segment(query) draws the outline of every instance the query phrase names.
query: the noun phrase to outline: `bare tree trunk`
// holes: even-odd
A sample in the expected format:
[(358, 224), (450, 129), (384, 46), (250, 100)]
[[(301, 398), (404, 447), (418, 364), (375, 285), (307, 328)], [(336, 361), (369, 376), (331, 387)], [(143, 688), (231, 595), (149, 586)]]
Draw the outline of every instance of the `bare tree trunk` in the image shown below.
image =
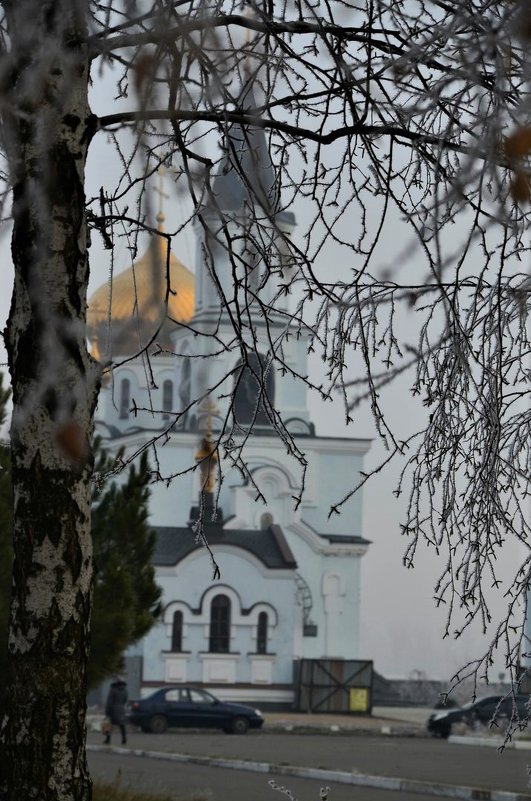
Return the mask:
[(7, 700), (1, 731), (0, 797), (6, 801), (88, 801), (92, 795), (85, 754), (86, 673), (92, 578), (92, 557), (90, 531), (90, 458), (88, 445), (97, 395), (97, 373), (85, 347), (86, 290), (88, 278), (84, 184), (84, 170), (92, 120), (87, 98), (89, 62), (82, 40), (85, 33), (85, 3), (32, 0), (5, 3), (14, 66), (9, 108), (4, 114), (5, 141), (14, 193), (12, 251), (15, 269), (14, 293), (5, 336), (13, 389), (12, 456), (14, 497), (14, 578), (10, 625)]

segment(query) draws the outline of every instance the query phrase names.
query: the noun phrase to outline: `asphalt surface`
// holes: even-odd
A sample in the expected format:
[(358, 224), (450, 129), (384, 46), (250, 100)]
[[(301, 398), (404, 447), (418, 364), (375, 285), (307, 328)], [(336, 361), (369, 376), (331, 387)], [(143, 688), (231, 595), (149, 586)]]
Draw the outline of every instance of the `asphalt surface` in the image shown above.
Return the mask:
[[(244, 736), (233, 736), (215, 732), (188, 732), (176, 731), (162, 735), (149, 735), (132, 732), (128, 737), (128, 747), (132, 749), (264, 762), (282, 766), (293, 765), (353, 772), (377, 776), (395, 777), (454, 785), (478, 787), (487, 790), (500, 790), (529, 794), (527, 764), (531, 755), (527, 752), (506, 750), (501, 755), (493, 748), (455, 745), (439, 739), (416, 737), (388, 737), (375, 735), (311, 734), (300, 736), (294, 734), (251, 732)], [(102, 736), (92, 731), (89, 735), (89, 743), (101, 744)], [(344, 787), (353, 799), (353, 793), (365, 795), (366, 790)], [(233, 770), (215, 769), (220, 774), (236, 774)], [(181, 771), (182, 765), (174, 765), (168, 770)], [(263, 776), (259, 778), (267, 784), (267, 777)], [(158, 760), (156, 770), (164, 763)], [(288, 779), (284, 778), (281, 783), (286, 784)], [(119, 762), (121, 755), (114, 755)]]
[[(91, 773), (94, 780), (113, 782), (118, 776), (121, 784), (137, 790), (166, 795), (174, 801), (293, 801), (286, 793), (272, 788), (268, 783), (273, 780), (277, 787), (289, 789), (295, 801), (320, 801), (320, 789), (324, 783), (314, 779), (305, 779), (220, 769), (188, 764), (180, 764), (119, 754), (89, 752), (88, 757)], [(331, 783), (328, 801), (405, 801), (405, 794), (385, 790), (348, 786)], [(435, 801), (432, 795), (414, 794), (413, 801)]]

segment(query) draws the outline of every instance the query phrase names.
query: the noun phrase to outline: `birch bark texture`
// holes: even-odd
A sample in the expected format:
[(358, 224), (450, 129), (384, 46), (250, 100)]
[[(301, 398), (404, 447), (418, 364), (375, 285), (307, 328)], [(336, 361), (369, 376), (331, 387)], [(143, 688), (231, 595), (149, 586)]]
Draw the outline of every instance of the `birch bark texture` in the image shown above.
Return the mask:
[(84, 326), (88, 275), (84, 183), (84, 173), (92, 117), (87, 100), (89, 61), (84, 43), (87, 9), (84, 2), (18, 0), (3, 3), (9, 37), (10, 75), (5, 79), (2, 128), (13, 194), (12, 254), (16, 278), (5, 336), (13, 393), (11, 440), (14, 499), (14, 570), (9, 637), (7, 700), (0, 736), (0, 797), (6, 801), (88, 801), (92, 794), (85, 753), (86, 671), (92, 586), (92, 555), (90, 531), (90, 436), (99, 375), (87, 351)]

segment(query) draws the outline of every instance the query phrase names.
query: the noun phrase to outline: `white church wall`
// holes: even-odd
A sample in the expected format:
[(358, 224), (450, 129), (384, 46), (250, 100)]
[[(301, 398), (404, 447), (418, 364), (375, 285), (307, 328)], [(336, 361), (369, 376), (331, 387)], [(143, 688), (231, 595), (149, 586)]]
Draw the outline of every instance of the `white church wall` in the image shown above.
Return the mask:
[(310, 443), (306, 446), (309, 465), (308, 480), (312, 485), (313, 495), (313, 503), (303, 503), (302, 519), (318, 532), (323, 533), (362, 536), (362, 502), (361, 493), (357, 493), (342, 506), (340, 514), (333, 514), (329, 517), (330, 507), (341, 500), (359, 482), (359, 473), (363, 465), (363, 454), (367, 448), (360, 451), (355, 442), (351, 443), (347, 440), (340, 440), (331, 445), (318, 440)]
[[(122, 389), (124, 380), (129, 382), (129, 398), (140, 396), (138, 376), (137, 371), (131, 366), (118, 368), (114, 373), (113, 380), (104, 386), (100, 393), (98, 404), (97, 419), (104, 420), (106, 424), (116, 427), (121, 431), (131, 427), (131, 415), (128, 409), (126, 415), (121, 407)], [(127, 405), (130, 407), (130, 401)]]
[(325, 655), (330, 658), (338, 658), (353, 659), (361, 656), (360, 647), (359, 615), (360, 599), (358, 590), (359, 584), (359, 578), (360, 557), (354, 557), (348, 560), (342, 557), (327, 558), (327, 564), (322, 576), (321, 587), (324, 633), (323, 631)]
[(261, 499), (257, 499), (257, 489), (250, 481), (244, 485), (240, 474), (233, 469), (227, 481), (228, 489), (224, 496), (228, 498), (227, 506), (235, 517), (228, 525), (234, 528), (261, 528), (262, 517), (267, 512), (271, 517), (271, 521), (281, 526), (291, 519), (294, 513), (293, 509), (294, 503), (292, 497), (296, 489), (296, 485), (291, 483), (293, 479), (279, 460), (274, 461), (269, 457), (267, 461), (264, 457), (258, 467), (250, 463), (253, 479), (265, 499), (265, 504)]
[[(281, 450), (273, 437), (255, 437), (249, 460), (254, 476), (267, 498), (267, 505), (255, 501), (256, 491), (251, 485), (241, 486), (241, 476), (235, 471), (227, 472), (219, 498), (225, 515), (236, 514), (227, 526), (235, 528), (259, 528), (263, 512), (271, 514), (274, 522), (282, 526), (298, 565), (298, 570), (312, 590), (313, 598), (312, 620), (318, 627), (318, 637), (303, 637), (297, 653), (308, 658), (319, 658), (328, 654), (352, 659), (359, 654), (359, 554), (349, 553), (349, 544), (339, 556), (326, 556), (318, 551), (324, 548), (341, 550), (341, 545), (331, 546), (311, 529), (306, 529), (306, 539), (299, 533), (305, 529), (304, 523), (317, 519), (320, 533), (327, 533), (334, 529), (317, 504), (329, 504), (333, 493), (339, 494), (341, 482), (348, 483), (361, 463), (362, 454), (351, 451), (364, 449), (366, 444), (316, 440), (305, 440), (309, 461), (307, 493), (301, 509), (294, 511), (293, 497), (297, 488), (293, 461)], [(245, 608), (268, 597), (281, 598), (284, 616), (289, 609), (289, 624), (276, 627), (271, 648), (278, 654), (294, 654), (294, 608), (293, 585), (282, 578), (273, 582), (246, 560), (242, 570), (242, 558), (224, 553), (223, 546), (216, 546), (216, 557), (222, 568), (222, 580), (242, 594), (241, 606)], [(150, 522), (154, 525), (178, 526), (187, 524), (191, 505), (198, 496), (200, 476), (188, 473), (175, 479), (169, 487), (162, 483), (151, 485)], [(158, 579), (164, 588), (164, 598), (167, 603), (179, 596), (195, 609), (210, 583), (211, 569), (206, 552), (198, 553), (189, 565), (187, 559), (177, 570), (158, 570)], [(182, 648), (192, 653), (171, 669), (185, 672), (186, 680), (204, 681), (207, 659), (200, 660), (199, 654), (208, 651), (208, 625), (199, 626), (190, 624)], [(159, 454), (162, 472), (186, 470), (192, 462), (198, 442), (197, 434), (175, 433)], [(266, 669), (246, 656), (255, 650), (250, 627), (244, 619), (243, 624), (234, 626), (231, 650), (241, 653), (237, 668), (238, 681), (252, 681), (261, 669), (264, 676)], [(161, 681), (166, 675), (161, 653), (169, 650), (167, 636), (158, 626), (150, 636), (145, 651), (145, 679)], [(361, 502), (358, 496), (351, 501), (351, 513), (339, 516), (339, 534), (360, 534)], [(347, 591), (334, 601), (331, 590), (323, 595), (323, 575), (337, 568)], [(281, 655), (275, 661), (273, 682), (291, 681), (291, 657), (283, 663)], [(137, 447), (135, 436), (130, 443), (131, 451)]]
[[(287, 372), (277, 383), (276, 394), (276, 404), (281, 413), (284, 420), (294, 417), (299, 417), (307, 421), (310, 419), (307, 410), (307, 388), (303, 381)], [(298, 339), (291, 337), (284, 348), (284, 358), (287, 366), (299, 375), (306, 376), (308, 372), (308, 356), (307, 351), (308, 343), (306, 337)]]
[(223, 465), (224, 481), (219, 498), (225, 516), (234, 515), (234, 519), (228, 524), (234, 528), (257, 527), (263, 513), (267, 511), (272, 514), (274, 522), (282, 526), (301, 520), (309, 524), (317, 533), (361, 536), (362, 516), (362, 501), (360, 492), (356, 494), (345, 505), (340, 515), (327, 516), (330, 505), (342, 498), (358, 480), (366, 445), (362, 441), (305, 439), (303, 445), (308, 465), (306, 476), (305, 491), (300, 506), (296, 509), (294, 498), (298, 494), (303, 470), (293, 457), (287, 454), (277, 437), (254, 437), (245, 458), (256, 484), (265, 497), (265, 505), (257, 496), (256, 488), (249, 481), (244, 486), (240, 472)]
[[(217, 301), (219, 304), (217, 290), (209, 274), (213, 257), (216, 264), (218, 259), (222, 259), (223, 255), (219, 246), (215, 241), (215, 237), (211, 237), (208, 248), (205, 248), (202, 224), (196, 222), (194, 225), (196, 236), (196, 250), (194, 262), (196, 266), (195, 305), (195, 311), (196, 315), (205, 311)], [(199, 269), (196, 268), (200, 265)]]
[(311, 590), (312, 598), (312, 606), (309, 616), (309, 622), (317, 626), (317, 636), (304, 636), (296, 643), (301, 657), (310, 658), (334, 657), (349, 659), (357, 658), (360, 654), (360, 594), (359, 590), (361, 555), (348, 546), (335, 546), (330, 554), (316, 552), (312, 546), (310, 537), (304, 541), (297, 529), (285, 528), (284, 533), (298, 565), (298, 572)]
[[(301, 519), (320, 534), (362, 535), (362, 493), (355, 494), (342, 509), (341, 514), (328, 517), (329, 506), (342, 498), (358, 480), (363, 458), (369, 443), (362, 440), (341, 440), (306, 438), (303, 443), (308, 463), (305, 492), (301, 504), (296, 511), (293, 497), (297, 494), (303, 470), (293, 457), (286, 453), (278, 438), (273, 436), (255, 436), (246, 447), (245, 460), (266, 497), (266, 504), (256, 499), (256, 491), (250, 483), (243, 487), (241, 474), (233, 468), (228, 460), (222, 460), (223, 481), (219, 495), (219, 503), (226, 518), (235, 515), (235, 519), (228, 524), (233, 528), (255, 528), (266, 510), (273, 515), (274, 522), (282, 526)], [(188, 524), (191, 506), (196, 505), (200, 484), (199, 471), (188, 471), (193, 464), (200, 440), (199, 433), (170, 432), (170, 440), (157, 450), (162, 477), (177, 475), (168, 488), (164, 482), (151, 484), (152, 498), (150, 520), (152, 525), (178, 526)], [(145, 432), (122, 441), (131, 453), (146, 437)]]
[[(227, 319), (218, 320), (219, 302), (214, 317), (200, 316), (193, 323), (197, 329), (207, 332), (215, 332), (215, 338), (207, 336), (194, 340), (193, 347), (195, 353), (204, 358), (192, 360), (191, 369), (191, 397), (196, 399), (201, 397), (207, 389), (216, 388), (212, 393), (212, 397), (222, 418), (227, 414), (230, 402), (230, 396), (234, 383), (232, 372), (238, 364), (240, 357), (240, 352), (233, 348), (225, 351), (219, 342), (233, 343), (234, 337), (232, 326)], [(274, 401), (276, 409), (280, 410), (284, 419), (288, 420), (294, 417), (309, 422), (309, 415), (306, 402), (306, 387), (303, 382), (287, 373), (283, 375), (280, 368), (275, 368), (274, 379), (275, 384)], [(285, 350), (286, 362), (297, 374), (307, 375), (307, 342), (293, 338), (288, 341)], [(253, 332), (250, 348), (255, 349), (266, 359), (271, 347), (268, 333), (259, 326)], [(179, 328), (171, 335), (177, 354), (182, 352), (188, 333)], [(176, 366), (176, 375), (178, 381), (178, 365), (183, 359), (179, 359)], [(193, 413), (197, 415), (197, 407)]]
[[(150, 485), (151, 498), (149, 523), (154, 526), (184, 526), (188, 524), (192, 505), (197, 504), (197, 494), (195, 490), (195, 475), (191, 472), (186, 472), (194, 460), (194, 449), (191, 442), (189, 448), (177, 448), (171, 449), (171, 468), (175, 473), (183, 473), (174, 478), (169, 486), (162, 482), (155, 483)], [(163, 471), (171, 469), (165, 464), (166, 460), (159, 459)], [(165, 471), (163, 475), (169, 475)]]
[[(152, 371), (155, 378), (155, 385), (151, 386), (148, 382), (149, 371), (146, 370), (142, 360), (134, 360), (114, 370), (113, 379), (103, 386), (100, 393), (96, 415), (96, 419), (123, 432), (139, 428), (154, 430), (161, 428), (170, 421), (163, 418), (163, 384), (165, 380), (171, 380), (173, 384), (173, 399), (177, 399), (176, 366), (172, 357), (159, 357), (150, 357)], [(129, 382), (128, 401), (125, 409), (123, 402), (124, 397), (122, 388), (124, 380)], [(139, 410), (135, 413), (130, 410), (134, 405)]]
[[(226, 518), (236, 514), (236, 519), (228, 523), (231, 528), (256, 528), (262, 514), (267, 511), (272, 512), (275, 522), (280, 525), (292, 519), (294, 502), (292, 496), (298, 487), (300, 467), (285, 452), (275, 437), (255, 437), (252, 443), (252, 450), (245, 456), (251, 470), (258, 469), (257, 480), (260, 487), (262, 479), (267, 497), (267, 504), (255, 501), (257, 491), (250, 485), (243, 488), (241, 474), (233, 467), (228, 459), (222, 460), (223, 481), (219, 494), (219, 504)], [(175, 476), (168, 488), (164, 482), (151, 485), (152, 499), (150, 506), (150, 524), (155, 525), (175, 526), (188, 524), (191, 505), (197, 505), (200, 486), (200, 475), (198, 470)], [(170, 440), (157, 451), (161, 474), (167, 476), (186, 471), (194, 464), (195, 455), (200, 443), (200, 433), (190, 433), (170, 432)], [(138, 438), (134, 437), (127, 449), (132, 451), (138, 446)]]
[[(212, 233), (207, 233), (202, 225), (196, 225), (198, 247), (196, 251), (196, 265), (201, 265), (201, 269), (196, 269), (196, 274), (200, 275), (200, 282), (197, 289), (196, 313), (212, 310), (217, 311), (220, 307), (220, 290), (228, 301), (232, 299), (236, 282), (241, 282), (238, 299), (242, 308), (257, 306), (246, 293), (244, 286), (249, 285), (255, 292), (260, 284), (260, 303), (269, 303), (277, 295), (280, 283), (285, 283), (286, 278), (270, 274), (266, 276), (267, 269), (261, 260), (251, 265), (252, 255), (248, 248), (248, 241), (242, 238), (242, 224), (248, 224), (248, 220), (230, 221), (230, 213), (223, 215), (223, 221), (215, 214), (209, 214), (209, 228)], [(259, 238), (265, 245), (265, 215), (260, 224)], [(284, 295), (276, 301), (276, 307), (285, 310), (288, 298)], [(227, 234), (231, 239), (231, 255), (225, 245)], [(274, 258), (274, 248), (272, 248), (270, 261)], [(272, 240), (274, 237), (274, 230), (271, 226)], [(215, 270), (215, 281), (212, 274)]]
[[(175, 567), (157, 568), (156, 578), (163, 591), (162, 601), (167, 611), (164, 622), (157, 625), (144, 639), (144, 681), (163, 682), (167, 676), (166, 662), (174, 660), (176, 682), (181, 668), (184, 681), (215, 683), (248, 682), (266, 683), (268, 663), (270, 668), (269, 683), (290, 683), (292, 678), (292, 660), (295, 587), (291, 571), (269, 571), (250, 553), (243, 556), (230, 546), (216, 546), (216, 558), (221, 571), (221, 580), (212, 584), (211, 577), (212, 567), (207, 553), (203, 550), (194, 552)], [(229, 654), (210, 654), (209, 646), (210, 605), (213, 597), (221, 592), (231, 599), (231, 633)], [(256, 657), (256, 636), (258, 613), (265, 610), (268, 615), (268, 658), (261, 660)], [(183, 629), (182, 654), (171, 654), (171, 628), (169, 615), (177, 608), (183, 610)], [(186, 604), (174, 605), (180, 599), (186, 599)]]

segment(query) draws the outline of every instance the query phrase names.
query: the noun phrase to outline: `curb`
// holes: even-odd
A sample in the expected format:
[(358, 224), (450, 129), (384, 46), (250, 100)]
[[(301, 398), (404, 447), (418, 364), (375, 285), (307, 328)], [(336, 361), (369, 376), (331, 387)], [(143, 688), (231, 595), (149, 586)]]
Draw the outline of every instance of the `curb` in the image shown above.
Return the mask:
[[(365, 737), (376, 736), (386, 736), (408, 738), (430, 736), (424, 728), (403, 722), (394, 721), (371, 727), (356, 726), (330, 723), (317, 725), (312, 725), (302, 722), (280, 722), (267, 723), (259, 730), (263, 734), (274, 734), (279, 733), (299, 735), (316, 734), (338, 734), (350, 736), (361, 736)], [(94, 716), (87, 717), (87, 730), (100, 733), (103, 716)]]
[(435, 782), (389, 777), (288, 765), (278, 765), (270, 763), (163, 752), (159, 752), (100, 745), (87, 744), (87, 751), (164, 760), (179, 763), (188, 763), (206, 766), (293, 777), (315, 779), (323, 781), (384, 790), (399, 791), (472, 801), (531, 801), (531, 795), (499, 790), (489, 790), (484, 788), (446, 784)]
[(383, 736), (407, 738), (420, 737), (426, 737), (427, 733), (423, 730), (406, 724), (403, 726), (398, 726), (382, 725), (377, 727), (365, 728), (358, 726), (348, 726), (337, 724), (323, 724), (319, 726), (311, 726), (304, 724), (268, 724), (259, 731), (263, 734), (276, 734), (313, 735), (317, 734), (322, 735), (330, 735), (339, 734), (343, 736), (379, 737)]
[(451, 744), (483, 746), (516, 750), (531, 750), (531, 740), (510, 740), (506, 742), (500, 737), (484, 737), (476, 736), (452, 735), (446, 740)]

